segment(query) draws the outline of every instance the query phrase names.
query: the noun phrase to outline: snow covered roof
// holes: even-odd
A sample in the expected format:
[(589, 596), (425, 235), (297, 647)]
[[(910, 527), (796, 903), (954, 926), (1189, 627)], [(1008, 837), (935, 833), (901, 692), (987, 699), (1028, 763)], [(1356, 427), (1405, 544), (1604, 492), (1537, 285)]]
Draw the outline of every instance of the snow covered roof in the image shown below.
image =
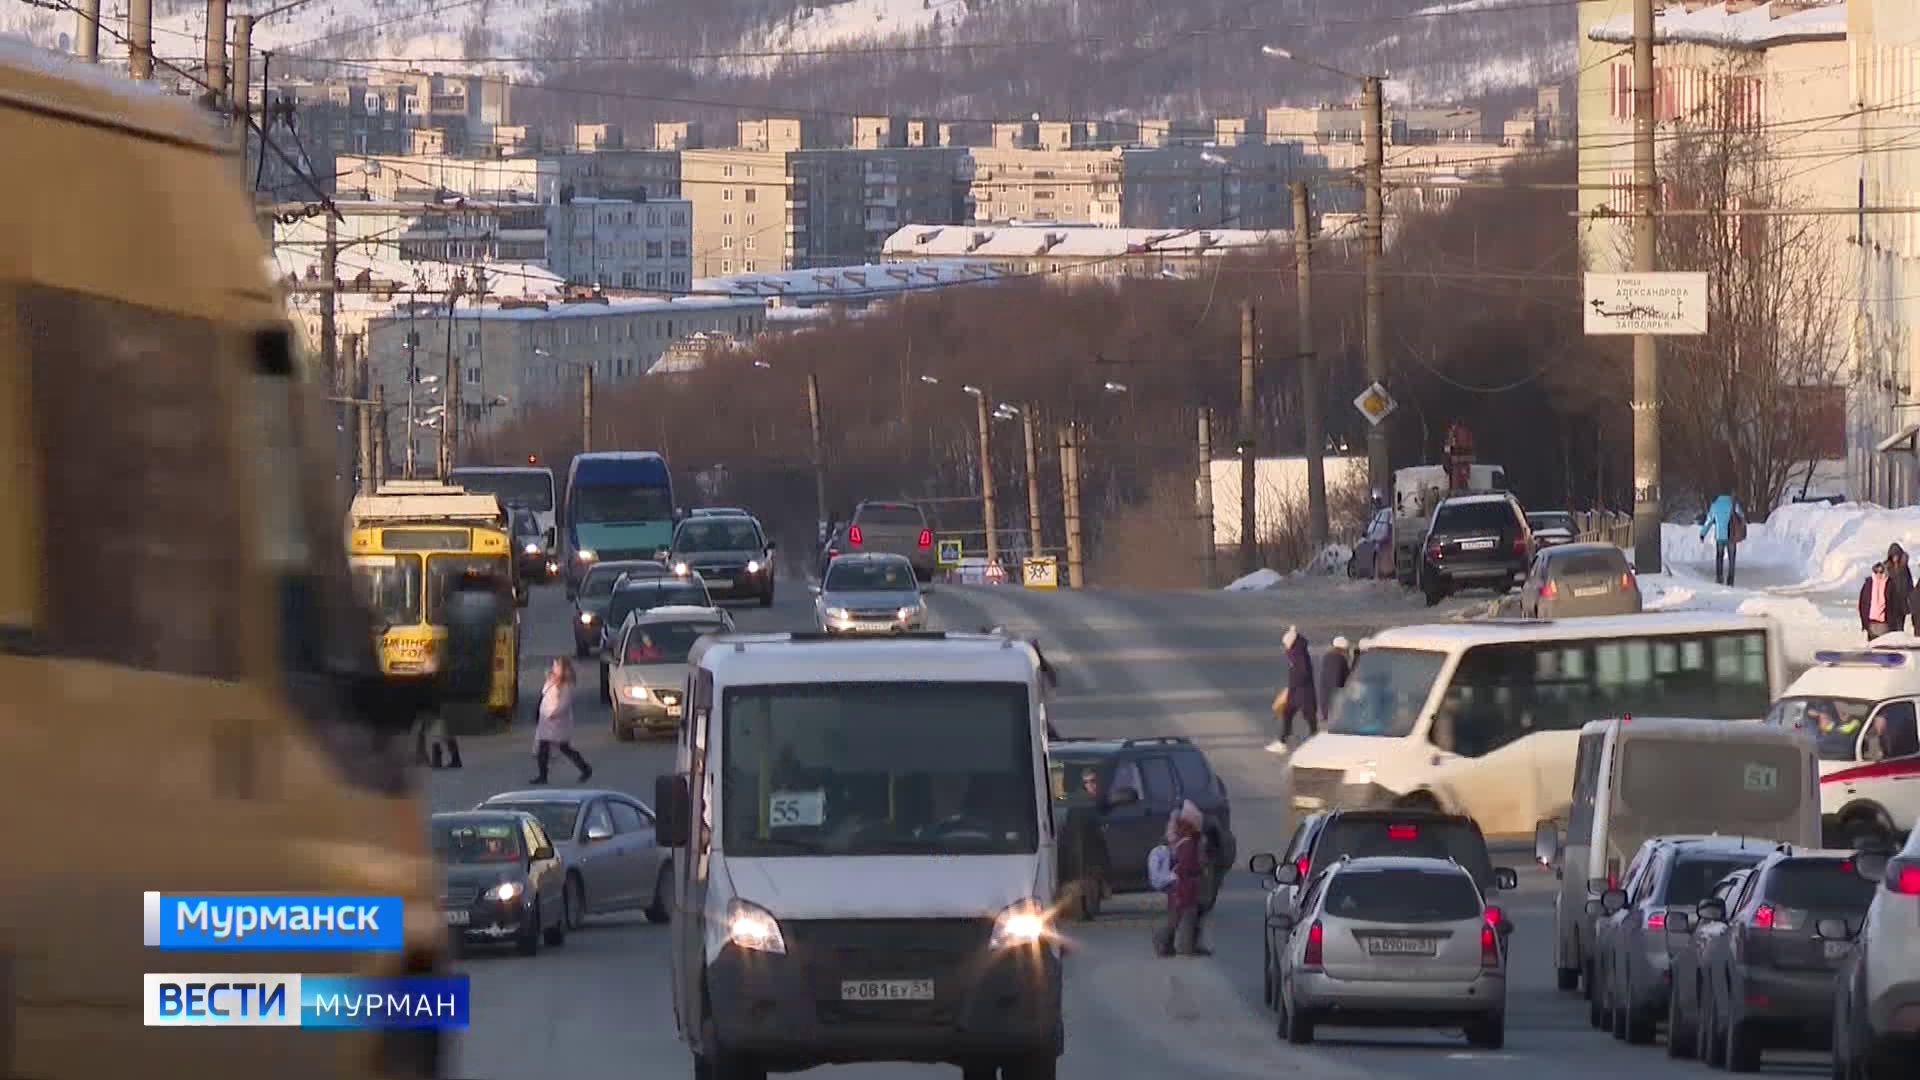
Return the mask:
[(739, 296), (777, 298), (792, 303), (838, 299), (867, 299), (927, 288), (998, 279), (1001, 275), (989, 267), (971, 262), (917, 262), (910, 264), (892, 263), (806, 269), (695, 279), (693, 290), (702, 293), (728, 293)]
[(1290, 235), (1278, 231), (1226, 229), (1196, 230), (1071, 226), (1055, 225), (906, 225), (889, 236), (882, 247), (883, 254), (892, 257), (1028, 258), (1033, 257), (1098, 258), (1153, 253), (1191, 257), (1231, 249), (1255, 249), (1290, 240)]
[[(528, 302), (506, 305), (490, 303), (475, 307), (462, 303), (456, 311), (459, 321), (476, 320), (537, 321), (560, 318), (581, 318), (709, 311), (764, 310), (764, 301), (742, 297), (678, 296), (673, 297), (608, 297), (604, 300), (566, 303), (555, 297), (541, 306)], [(404, 308), (397, 308), (384, 317), (390, 320), (404, 318)]]
[[(1802, 42), (1846, 39), (1848, 18), (1845, 0), (1832, 0), (1810, 8), (1801, 0), (1770, 0), (1742, 10), (1730, 10), (1729, 3), (1716, 3), (1692, 11), (1674, 3), (1655, 12), (1655, 44), (1704, 44), (1739, 50), (1763, 50)], [(1630, 44), (1632, 40), (1632, 17), (1630, 13), (1614, 17), (1590, 29), (1589, 38), (1604, 43)]]

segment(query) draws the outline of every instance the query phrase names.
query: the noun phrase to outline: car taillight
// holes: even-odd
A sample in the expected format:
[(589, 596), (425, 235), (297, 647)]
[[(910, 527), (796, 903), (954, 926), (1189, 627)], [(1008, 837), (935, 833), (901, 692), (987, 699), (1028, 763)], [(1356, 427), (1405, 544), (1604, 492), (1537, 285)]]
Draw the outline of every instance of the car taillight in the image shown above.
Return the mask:
[(1751, 925), (1758, 929), (1774, 929), (1777, 919), (1777, 913), (1772, 904), (1762, 903), (1754, 912), (1751, 918)]
[(1513, 545), (1513, 554), (1520, 556), (1525, 556), (1528, 552), (1529, 543), (1527, 538), (1523, 535), (1515, 538)]
[(848, 535), (848, 539), (849, 543), (855, 546), (859, 546), (863, 544), (863, 532), (859, 526), (855, 525), (849, 528)]
[(1920, 895), (1920, 862), (1897, 859), (1890, 861), (1884, 880), (1889, 891), (1903, 895)]
[(1622, 574), (1620, 581), (1620, 587), (1622, 591), (1631, 591), (1635, 590), (1636, 586), (1634, 575), (1630, 572)]
[(1443, 545), (1436, 543), (1429, 546), (1427, 553), (1429, 558), (1435, 560), (1441, 559), (1443, 555)]
[(1303, 965), (1310, 968), (1317, 968), (1323, 965), (1323, 949), (1324, 931), (1321, 922), (1316, 920), (1309, 928), (1307, 940), (1304, 952)]
[(1489, 905), (1484, 909), (1484, 921), (1488, 926), (1497, 928), (1504, 916), (1503, 910), (1499, 906)]
[(1295, 863), (1300, 884), (1304, 885), (1307, 879), (1307, 874), (1311, 860), (1306, 856), (1302, 856), (1297, 859)]
[(1654, 911), (1647, 914), (1645, 925), (1647, 929), (1663, 929), (1666, 925), (1666, 913), (1663, 911)]
[(923, 529), (918, 540), (918, 547), (923, 549), (931, 546), (933, 537), (930, 529)]
[(1539, 595), (1543, 598), (1553, 598), (1557, 596), (1557, 586), (1553, 581), (1548, 581), (1541, 586), (1539, 590)]
[(1496, 969), (1500, 967), (1500, 954), (1497, 934), (1493, 926), (1482, 926), (1480, 937), (1482, 967), (1488, 969)]
[(1417, 839), (1418, 833), (1417, 827), (1413, 825), (1388, 825), (1387, 833), (1390, 840), (1410, 840)]

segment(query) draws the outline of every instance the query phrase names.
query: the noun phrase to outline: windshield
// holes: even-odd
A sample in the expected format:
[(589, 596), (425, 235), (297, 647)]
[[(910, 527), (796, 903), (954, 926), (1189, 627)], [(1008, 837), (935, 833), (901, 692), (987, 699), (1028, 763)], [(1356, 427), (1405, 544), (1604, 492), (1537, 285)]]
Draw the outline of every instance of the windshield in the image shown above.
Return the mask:
[(446, 864), (514, 864), (523, 858), (520, 825), (513, 821), (435, 820), (432, 825), (432, 845), (437, 856)]
[(1804, 858), (1784, 862), (1776, 866), (1765, 885), (1765, 898), (1786, 907), (1804, 910), (1837, 910), (1852, 913), (1865, 911), (1873, 901), (1876, 885), (1858, 875), (1850, 859)]
[(1440, 652), (1395, 648), (1362, 650), (1347, 682), (1330, 702), (1327, 729), (1329, 733), (1386, 737), (1405, 737), (1413, 731), (1447, 655)]
[(1563, 548), (1549, 560), (1549, 576), (1556, 577), (1591, 575), (1618, 577), (1631, 572), (1624, 555), (1616, 550), (1579, 550), (1568, 552)]
[(469, 571), (493, 576), (502, 589), (511, 581), (511, 568), (506, 556), (487, 556), (455, 555), (451, 556), (434, 556), (428, 559), (428, 602), (427, 623), (441, 626), (443, 606), (455, 583)]
[(494, 495), (504, 506), (521, 507), (540, 512), (551, 511), (554, 507), (553, 477), (545, 473), (472, 471), (454, 470), (451, 481), (469, 492)]
[(743, 687), (727, 690), (724, 702), (723, 842), (730, 856), (946, 854), (973, 855), (1032, 853), (1038, 850), (1033, 735), (1029, 726), (1028, 689), (1023, 683), (880, 682), (876, 683), (820, 683)]
[(1571, 515), (1563, 513), (1531, 513), (1526, 516), (1531, 528), (1536, 530), (1551, 529), (1558, 529), (1570, 532), (1576, 531)]
[(914, 592), (917, 587), (912, 567), (904, 561), (856, 561), (836, 560), (829, 565), (824, 588), (828, 592)]
[(1056, 757), (1050, 760), (1050, 788), (1053, 802), (1079, 805), (1093, 803), (1097, 798), (1103, 760), (1098, 758), (1078, 759), (1064, 759)]
[(1876, 702), (1859, 699), (1808, 696), (1784, 698), (1775, 704), (1771, 722), (1790, 727), (1800, 723), (1815, 735), (1820, 758), (1831, 761), (1855, 761), (1860, 730), (1875, 706)]
[(1342, 815), (1315, 844), (1312, 869), (1315, 873), (1345, 854), (1355, 858), (1392, 856), (1452, 859), (1477, 880), (1490, 886), (1493, 868), (1483, 835), (1466, 821), (1402, 820), (1379, 818), (1358, 818)]
[(570, 513), (574, 522), (582, 524), (647, 522), (669, 520), (672, 516), (671, 492), (667, 489), (655, 487), (584, 487), (573, 491)]
[(517, 539), (538, 539), (542, 533), (537, 520), (530, 511), (523, 510), (515, 510), (512, 517), (512, 530)]
[(677, 553), (691, 553), (711, 551), (759, 551), (764, 545), (759, 530), (750, 519), (739, 518), (725, 521), (708, 519), (687, 523), (681, 527), (672, 546)]
[(664, 575), (665, 570), (657, 564), (620, 562), (597, 564), (588, 571), (580, 587), (581, 596), (594, 599), (604, 599), (609, 595), (622, 574), (633, 574), (638, 575), (646, 573), (646, 568), (651, 567), (656, 575)]
[(711, 621), (649, 623), (633, 627), (629, 632), (624, 647), (624, 662), (631, 664), (685, 663), (694, 644), (703, 636), (721, 632), (724, 627)]
[(550, 837), (556, 840), (570, 840), (574, 835), (575, 825), (582, 805), (577, 802), (512, 802), (490, 801), (485, 805), (490, 809), (524, 811), (536, 817)]
[(859, 508), (853, 523), (865, 527), (922, 529), (925, 524), (924, 517), (918, 507), (907, 505), (888, 505), (870, 504)]
[(1510, 504), (1503, 501), (1479, 502), (1443, 505), (1437, 513), (1433, 526), (1433, 533), (1498, 533), (1515, 525)]
[(1620, 766), (1608, 842), (1622, 852), (1635, 851), (1643, 841), (1659, 834), (1716, 833), (1798, 840), (1799, 824), (1812, 767), (1800, 750), (1790, 744), (1732, 739), (1693, 739), (1644, 736), (1628, 739)]
[(712, 602), (703, 585), (696, 582), (673, 582), (647, 583), (640, 587), (621, 590), (610, 602), (607, 621), (607, 627), (619, 627), (631, 613), (666, 606), (712, 607)]
[(420, 621), (422, 570), (419, 555), (356, 556), (349, 561), (355, 591), (368, 607), (377, 633), (391, 626), (416, 624)]
[(1733, 872), (1755, 865), (1763, 855), (1764, 851), (1756, 851), (1749, 855), (1717, 854), (1711, 857), (1682, 858), (1675, 863), (1667, 882), (1663, 904), (1676, 906), (1694, 905), (1708, 896), (1714, 885)]
[(1323, 910), (1334, 918), (1391, 923), (1455, 922), (1479, 918), (1483, 909), (1480, 897), (1472, 882), (1461, 873), (1410, 869), (1350, 869), (1336, 874), (1329, 884)]

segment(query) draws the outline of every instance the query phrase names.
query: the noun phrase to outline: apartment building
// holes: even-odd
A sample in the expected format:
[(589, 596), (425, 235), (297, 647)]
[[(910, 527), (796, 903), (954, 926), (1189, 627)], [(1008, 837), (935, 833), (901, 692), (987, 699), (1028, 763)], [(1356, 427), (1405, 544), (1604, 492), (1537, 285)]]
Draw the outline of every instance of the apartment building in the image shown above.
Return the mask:
[(622, 149), (509, 157), (499, 146), (488, 146), (466, 155), (432, 154), (344, 154), (337, 156), (337, 189), (342, 195), (382, 201), (424, 200), (446, 193), (475, 198), (553, 202), (567, 189), (579, 196), (637, 199), (675, 198), (680, 195), (679, 154), (673, 151)]
[(1238, 145), (1044, 149), (976, 148), (969, 151), (972, 165), (969, 184), (975, 223), (1050, 222), (1148, 228), (1287, 228), (1292, 221), (1290, 185), (1311, 167), (1300, 145), (1245, 142)]
[(693, 208), (689, 199), (636, 201), (569, 196), (546, 208), (546, 259), (553, 272), (571, 285), (686, 292), (692, 279)]

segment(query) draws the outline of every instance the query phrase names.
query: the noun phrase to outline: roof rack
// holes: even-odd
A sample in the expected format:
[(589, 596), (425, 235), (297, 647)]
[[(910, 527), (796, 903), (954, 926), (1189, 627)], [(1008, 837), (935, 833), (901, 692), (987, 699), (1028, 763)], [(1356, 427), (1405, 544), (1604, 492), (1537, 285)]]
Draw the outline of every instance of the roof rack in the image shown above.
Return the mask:
[(791, 632), (787, 639), (796, 642), (853, 641), (890, 641), (909, 640), (930, 641), (945, 640), (949, 637), (946, 631), (934, 630), (901, 630), (883, 634), (864, 634), (860, 635), (830, 634), (817, 631)]

